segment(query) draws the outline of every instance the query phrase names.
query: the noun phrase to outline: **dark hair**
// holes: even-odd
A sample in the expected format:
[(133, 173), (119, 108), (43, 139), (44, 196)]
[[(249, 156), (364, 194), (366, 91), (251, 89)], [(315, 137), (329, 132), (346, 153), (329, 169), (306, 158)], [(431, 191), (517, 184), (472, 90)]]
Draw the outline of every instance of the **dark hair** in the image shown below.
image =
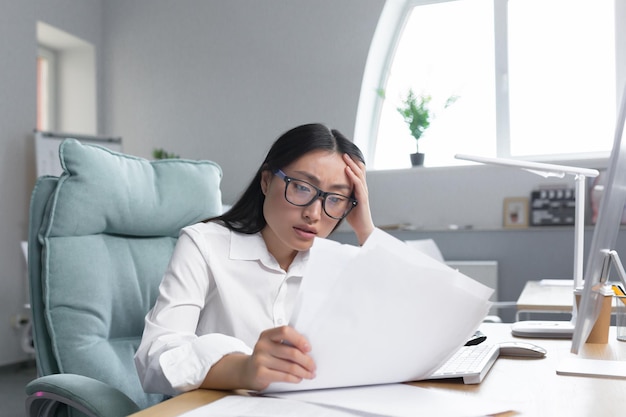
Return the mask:
[(342, 154), (348, 154), (352, 157), (364, 163), (364, 158), (358, 147), (337, 130), (329, 128), (322, 124), (317, 123), (298, 126), (284, 133), (275, 141), (253, 179), (239, 199), (227, 212), (219, 216), (205, 220), (219, 222), (231, 230), (252, 235), (262, 230), (267, 225), (263, 212), (263, 206), (265, 198), (261, 188), (261, 180), (262, 172), (268, 170), (273, 171), (285, 167), (304, 155), (316, 150), (325, 150)]

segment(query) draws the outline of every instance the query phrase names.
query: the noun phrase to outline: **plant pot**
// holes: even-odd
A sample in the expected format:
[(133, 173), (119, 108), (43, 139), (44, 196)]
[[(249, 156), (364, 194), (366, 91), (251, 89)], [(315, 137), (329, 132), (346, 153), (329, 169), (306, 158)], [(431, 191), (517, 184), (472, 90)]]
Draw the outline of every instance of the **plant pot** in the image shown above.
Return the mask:
[(410, 154), (411, 162), (413, 167), (422, 166), (423, 166), (424, 162), (425, 154), (417, 152), (416, 153)]

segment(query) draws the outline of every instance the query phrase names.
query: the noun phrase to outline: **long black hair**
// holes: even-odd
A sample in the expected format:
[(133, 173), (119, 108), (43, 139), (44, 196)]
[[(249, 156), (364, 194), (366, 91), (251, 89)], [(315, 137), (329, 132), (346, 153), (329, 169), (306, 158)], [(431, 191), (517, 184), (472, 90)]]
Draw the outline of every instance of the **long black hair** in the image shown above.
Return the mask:
[(231, 230), (252, 235), (262, 230), (267, 225), (263, 212), (263, 206), (265, 198), (261, 188), (261, 182), (262, 172), (267, 170), (272, 171), (285, 167), (304, 155), (316, 150), (326, 150), (330, 152), (335, 152), (341, 155), (347, 153), (352, 157), (364, 163), (364, 157), (358, 147), (337, 130), (329, 128), (322, 124), (317, 123), (298, 126), (284, 133), (275, 141), (257, 172), (240, 198), (227, 212), (219, 216), (205, 220), (219, 222)]

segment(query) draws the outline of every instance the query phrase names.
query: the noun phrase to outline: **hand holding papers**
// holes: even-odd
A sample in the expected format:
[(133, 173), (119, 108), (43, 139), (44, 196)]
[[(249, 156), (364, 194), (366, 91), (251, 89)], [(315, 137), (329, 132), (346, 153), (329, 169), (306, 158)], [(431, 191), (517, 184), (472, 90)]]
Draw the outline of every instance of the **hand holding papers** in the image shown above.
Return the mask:
[(294, 328), (307, 337), (312, 346), (311, 354), (317, 365), (316, 378), (296, 384), (274, 383), (265, 392), (273, 392), (379, 384), (425, 379), (456, 351), (476, 329), (489, 310), (492, 290), (379, 230), (375, 230), (364, 246), (360, 248), (320, 239), (315, 241), (291, 323)]

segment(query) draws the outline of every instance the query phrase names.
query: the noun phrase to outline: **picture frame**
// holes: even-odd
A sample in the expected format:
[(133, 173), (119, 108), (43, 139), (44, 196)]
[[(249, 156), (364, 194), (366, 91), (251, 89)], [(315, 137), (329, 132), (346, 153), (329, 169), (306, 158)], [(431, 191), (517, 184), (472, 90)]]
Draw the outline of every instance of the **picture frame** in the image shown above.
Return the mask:
[(503, 228), (527, 228), (529, 223), (529, 198), (525, 197), (509, 197), (504, 199), (503, 206)]

